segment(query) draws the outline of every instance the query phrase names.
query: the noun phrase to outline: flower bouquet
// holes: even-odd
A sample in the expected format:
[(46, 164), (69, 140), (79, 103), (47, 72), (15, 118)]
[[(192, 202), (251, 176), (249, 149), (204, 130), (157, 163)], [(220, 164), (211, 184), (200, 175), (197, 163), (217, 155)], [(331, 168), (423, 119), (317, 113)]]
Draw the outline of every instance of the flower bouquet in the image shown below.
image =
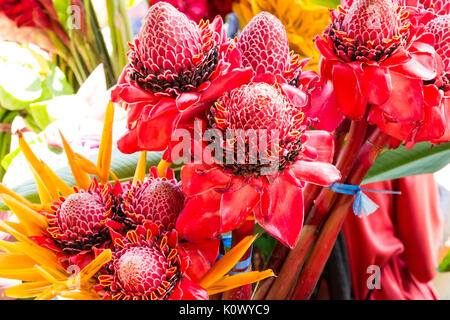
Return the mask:
[[(307, 0), (275, 5), (277, 1), (229, 2), (220, 6), (214, 1), (152, 1), (123, 61), (123, 38), (110, 18), (109, 30), (115, 32), (110, 53), (87, 33), (84, 43), (103, 54), (102, 61), (91, 61), (93, 67), (102, 62), (111, 88), (97, 157), (92, 158), (76, 152), (61, 133), (61, 139), (69, 167), (55, 172), (33, 151), (21, 132), (17, 132), (18, 145), (36, 179), (13, 189), (0, 185), (4, 209), (13, 213), (17, 220), (0, 221), (0, 230), (14, 237), (13, 241), (0, 240), (0, 277), (23, 281), (5, 290), (5, 295), (15, 298), (55, 299), (156, 300), (204, 299), (227, 300), (311, 299), (345, 219), (351, 213), (363, 219), (379, 207), (365, 192), (376, 191), (396, 194), (396, 190), (367, 190), (361, 184), (438, 171), (450, 161), (450, 4), (444, 1), (382, 0), (344, 0), (339, 4), (328, 1), (333, 10)], [(55, 18), (42, 0), (32, 2), (47, 8), (36, 17), (48, 24), (30, 24), (65, 38), (64, 28), (48, 27)], [(111, 136), (116, 110), (126, 111), (126, 128), (116, 144)], [(227, 34), (233, 20), (224, 16), (232, 10), (238, 13), (242, 28), (235, 39)], [(5, 0), (6, 15), (21, 23), (26, 12), (14, 15), (24, 6)], [(93, 34), (99, 31), (90, 1), (83, 1)], [(90, 70), (88, 60), (72, 68), (79, 83)], [(297, 18), (316, 25), (313, 34), (292, 21)], [(64, 58), (70, 67), (88, 51)], [(264, 256), (265, 266), (257, 265), (257, 256)], [(448, 256), (439, 267), (448, 271)], [(117, 10), (124, 17), (123, 3)]]

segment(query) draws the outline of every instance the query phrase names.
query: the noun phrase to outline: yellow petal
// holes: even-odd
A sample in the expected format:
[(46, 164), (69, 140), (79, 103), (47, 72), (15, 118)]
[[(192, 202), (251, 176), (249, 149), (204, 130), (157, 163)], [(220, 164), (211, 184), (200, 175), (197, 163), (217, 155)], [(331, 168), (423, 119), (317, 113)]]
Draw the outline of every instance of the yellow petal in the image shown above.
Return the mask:
[(19, 142), (19, 146), (27, 160), (29, 164), (33, 167), (36, 172), (41, 178), (47, 189), (51, 195), (53, 199), (57, 200), (58, 196), (58, 192), (56, 186), (52, 182), (45, 168), (42, 161), (39, 160), (35, 155), (28, 144), (25, 140), (22, 133), (18, 131)]
[(18, 232), (23, 234), (27, 234), (27, 232), (24, 226), (20, 223), (13, 222), (9, 221), (3, 221), (12, 228), (16, 230)]
[(232, 269), (245, 253), (254, 241), (258, 235), (252, 236), (247, 236), (236, 245), (218, 261), (214, 265), (202, 278), (198, 284), (204, 288), (207, 288), (223, 277), (228, 271)]
[[(3, 251), (11, 253), (19, 253), (23, 252), (21, 250), (20, 243), (16, 242), (12, 242), (1, 240), (0, 241), (0, 249)], [(0, 231), (6, 232), (0, 228)]]
[(88, 174), (82, 170), (75, 160), (76, 160), (76, 156), (72, 149), (60, 131), (60, 134), (69, 164), (70, 167), (77, 185), (82, 189), (84, 190), (88, 190), (91, 180)]
[(23, 197), (19, 195), (13, 191), (7, 188), (7, 187), (0, 183), (0, 194), (6, 194), (12, 197), (18, 201), (30, 207), (31, 207), (35, 204), (32, 204), (30, 201)]
[(0, 196), (4, 202), (16, 215), (24, 227), (27, 231), (27, 236), (36, 235), (42, 235), (42, 230), (48, 227), (46, 218), (41, 214), (31, 209), (27, 206), (19, 202), (11, 196), (5, 194)]
[(58, 280), (42, 267), (37, 265), (34, 266), (34, 267), (39, 274), (46, 280), (52, 283), (57, 283), (58, 281)]
[(114, 115), (114, 107), (111, 101), (108, 104), (105, 115), (103, 130), (99, 150), (97, 162), (97, 169), (101, 183), (105, 184), (108, 180), (111, 162), (112, 146), (112, 135)]
[(106, 249), (108, 250), (105, 250), (86, 266), (86, 267), (81, 270), (81, 284), (83, 285), (93, 277), (103, 265), (110, 261), (112, 257), (112, 254), (110, 249)]
[[(47, 270), (51, 270), (52, 275), (59, 279), (66, 277), (66, 274), (63, 268), (57, 261), (56, 254), (48, 249), (42, 247), (37, 244), (32, 240), (26, 236), (18, 232), (9, 226), (3, 221), (0, 220), (0, 227), (8, 233), (14, 236), (17, 240), (21, 242), (15, 246), (15, 247), (35, 261), (39, 265), (47, 267)], [(10, 245), (10, 249), (12, 248)]]
[(147, 155), (146, 151), (142, 151), (140, 154), (140, 157), (138, 163), (133, 180), (133, 185), (134, 185), (139, 181), (143, 181), (145, 177), (146, 171), (146, 155)]
[(60, 296), (64, 298), (75, 300), (99, 300), (100, 298), (96, 292), (90, 292), (78, 290), (72, 290), (68, 291), (63, 291), (58, 294), (58, 296)]
[(98, 175), (97, 167), (96, 166), (93, 162), (82, 155), (77, 153), (75, 153), (77, 159), (76, 160), (77, 164), (79, 165), (81, 169), (85, 171), (86, 173), (94, 175)]
[(52, 286), (52, 284), (46, 281), (40, 281), (38, 282), (24, 283), (9, 288), (5, 290), (5, 295), (6, 295), (13, 298), (29, 298), (38, 296), (40, 294), (45, 291), (50, 287)]
[(275, 275), (270, 269), (261, 272), (257, 271), (242, 273), (226, 277), (216, 282), (212, 285), (207, 288), (208, 294), (211, 295), (222, 292), (230, 290), (244, 285), (253, 283)]
[(37, 263), (24, 254), (20, 253), (0, 253), (0, 269), (7, 269), (12, 267), (17, 268), (31, 268)]
[(165, 160), (160, 160), (160, 161), (157, 167), (158, 175), (161, 177), (165, 177), (166, 171), (167, 168), (170, 167), (171, 163), (169, 162), (163, 161)]
[[(0, 269), (0, 278), (4, 278), (11, 279), (26, 281), (40, 281), (44, 280), (44, 279), (40, 273), (33, 267), (29, 268), (18, 268)], [(15, 266), (10, 266), (13, 267)]]
[(59, 192), (65, 197), (69, 196), (69, 195), (74, 193), (74, 190), (61, 179), (54, 171), (50, 169), (46, 163), (42, 162), (42, 165), (45, 170), (51, 181), (56, 187)]
[(52, 203), (54, 199), (52, 197), (42, 180), (41, 178), (34, 169), (35, 168), (31, 167), (31, 170), (35, 179), (38, 190), (38, 192), (40, 199), (41, 203), (44, 204)]
[(55, 285), (53, 285), (43, 291), (42, 293), (37, 296), (36, 296), (35, 300), (50, 300), (56, 297), (56, 296), (58, 292), (59, 291), (55, 290)]

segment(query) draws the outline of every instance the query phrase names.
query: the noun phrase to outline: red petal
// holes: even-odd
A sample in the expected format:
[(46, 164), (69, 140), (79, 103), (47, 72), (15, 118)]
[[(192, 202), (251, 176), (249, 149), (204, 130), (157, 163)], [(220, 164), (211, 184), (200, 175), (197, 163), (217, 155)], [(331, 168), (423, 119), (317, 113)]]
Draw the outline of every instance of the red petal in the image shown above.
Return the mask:
[(220, 240), (216, 239), (212, 239), (214, 240), (209, 240), (198, 243), (187, 243), (189, 242), (181, 243), (180, 246), (181, 246), (187, 250), (195, 250), (200, 252), (207, 260), (211, 265), (214, 264), (219, 254)]
[(173, 293), (169, 298), (169, 300), (208, 300), (209, 298), (207, 291), (203, 288), (194, 282), (185, 277), (178, 283)]
[(400, 122), (419, 121), (423, 119), (423, 104), (422, 81), (408, 78), (401, 74), (395, 72), (391, 72), (391, 80), (393, 89), (387, 102), (379, 106), (380, 109), (388, 115)]
[(330, 163), (320, 162), (296, 161), (291, 167), (291, 168), (295, 175), (299, 180), (308, 182), (319, 185), (328, 186), (337, 181), (341, 179), (341, 175), (338, 169)]
[(138, 130), (139, 147), (146, 150), (153, 151), (164, 151), (169, 144), (171, 140), (172, 135), (174, 131), (177, 127), (178, 122), (181, 115), (176, 108), (169, 111), (171, 112), (167, 111), (163, 114), (157, 117), (153, 117), (147, 121), (142, 121), (138, 123), (137, 132)]
[(183, 192), (188, 196), (201, 194), (209, 191), (215, 188), (225, 188), (231, 182), (231, 177), (227, 175), (218, 167), (206, 168), (203, 164), (199, 164), (187, 163), (182, 167), (181, 174), (181, 179), (183, 187)]
[(411, 59), (411, 55), (409, 53), (405, 48), (401, 47), (399, 47), (389, 58), (384, 61), (380, 63), (380, 66), (387, 67), (391, 67), (399, 65), (407, 62)]
[(382, 67), (376, 66), (364, 65), (364, 73), (362, 85), (362, 91), (367, 99), (369, 103), (379, 105), (385, 103), (388, 99), (390, 95), (392, 88), (390, 75), (388, 70)]
[(334, 138), (332, 134), (326, 131), (318, 130), (308, 130), (304, 132), (308, 139), (305, 145), (313, 147), (316, 150), (318, 157), (315, 161), (322, 162), (332, 162), (334, 154)]
[(319, 36), (316, 36), (316, 37), (314, 40), (315, 45), (317, 49), (321, 54), (323, 56), (328, 59), (337, 59), (337, 58), (327, 41)]
[(211, 239), (218, 235), (221, 227), (220, 208), (221, 194), (214, 191), (211, 191), (206, 193), (188, 198), (185, 202), (185, 206), (178, 219), (176, 225), (176, 229), (179, 233), (181, 238), (194, 242), (200, 242), (207, 239)]
[[(230, 231), (236, 228), (245, 221), (245, 220), (260, 200), (260, 194), (252, 186), (247, 184), (242, 186), (237, 190), (233, 192), (227, 192), (223, 194), (220, 209), (220, 213), (222, 221), (221, 231), (219, 232), (224, 233)], [(233, 179), (233, 182), (237, 180), (239, 179)]]
[(385, 118), (384, 114), (382, 110), (376, 107), (372, 107), (370, 111), (368, 116), (368, 120), (369, 124), (377, 126), (380, 130), (389, 135), (397, 139), (402, 141), (406, 140), (409, 135), (411, 131), (413, 126), (407, 123), (403, 124), (396, 122), (387, 122)]
[(272, 184), (267, 184), (264, 189), (261, 199), (260, 205), (256, 207), (254, 212), (256, 221), (270, 234), (292, 249), (297, 242), (299, 237), (303, 222), (303, 199), (302, 188), (295, 185), (291, 184), (290, 180), (285, 178), (283, 174)]
[(314, 127), (317, 129), (329, 131), (334, 131), (342, 121), (344, 117), (339, 108), (336, 98), (332, 81), (327, 81), (326, 83), (320, 86), (316, 86), (311, 95), (311, 107), (304, 112), (308, 118), (317, 118), (319, 121), (317, 125), (315, 123)]
[(395, 67), (391, 68), (391, 70), (405, 75), (410, 78), (417, 79), (426, 80), (430, 80), (435, 79), (438, 65), (434, 54), (420, 52), (416, 52), (411, 54), (412, 59), (405, 63), (399, 65)]
[(366, 99), (361, 92), (359, 82), (356, 73), (353, 68), (346, 64), (340, 62), (333, 65), (332, 77), (335, 95), (341, 111), (344, 115), (353, 120), (361, 119), (365, 115), (367, 103)]
[(280, 86), (288, 97), (292, 104), (296, 105), (294, 106), (302, 107), (306, 105), (308, 101), (308, 98), (306, 94), (301, 90), (290, 85), (286, 84)]
[(424, 99), (425, 103), (429, 106), (438, 106), (441, 104), (442, 96), (443, 96), (442, 91), (439, 90), (435, 85), (431, 84), (432, 85), (424, 85), (423, 88)]
[(130, 131), (126, 133), (118, 140), (117, 145), (119, 150), (123, 153), (127, 154), (131, 154), (137, 152), (141, 150), (138, 146), (138, 141), (137, 130), (135, 129)]
[(183, 93), (177, 97), (176, 101), (176, 105), (180, 111), (184, 110), (191, 106), (199, 101), (201, 95), (195, 92), (185, 92), (187, 93)]
[(196, 244), (186, 243), (181, 243), (179, 247), (180, 249), (180, 256), (182, 260), (184, 260), (186, 268), (182, 270), (192, 281), (197, 282), (201, 279), (206, 272), (208, 272), (218, 255), (219, 251), (220, 240), (211, 240)]
[(446, 129), (446, 125), (445, 116), (442, 111), (440, 107), (428, 107), (427, 105), (426, 110), (425, 120), (424, 122), (426, 130), (425, 130), (430, 138), (438, 139), (444, 135)]
[(212, 82), (208, 89), (202, 92), (200, 100), (203, 101), (212, 100), (217, 98), (221, 96), (225, 92), (229, 91), (242, 85), (250, 81), (254, 74), (252, 68), (250, 67), (245, 69), (237, 69), (220, 76)]

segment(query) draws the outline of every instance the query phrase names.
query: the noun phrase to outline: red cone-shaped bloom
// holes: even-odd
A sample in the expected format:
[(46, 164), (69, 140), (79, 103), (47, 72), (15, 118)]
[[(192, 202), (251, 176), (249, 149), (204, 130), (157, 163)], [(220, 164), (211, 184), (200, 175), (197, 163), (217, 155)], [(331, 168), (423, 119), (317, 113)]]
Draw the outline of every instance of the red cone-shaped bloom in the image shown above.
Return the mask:
[(305, 109), (309, 107), (310, 96), (309, 94), (310, 90), (318, 79), (317, 73), (313, 71), (302, 71), (302, 68), (308, 63), (310, 59), (305, 59), (301, 60), (299, 56), (289, 51), (289, 45), (286, 31), (281, 21), (271, 14), (267, 12), (262, 12), (254, 17), (243, 30), (241, 35), (237, 43), (237, 47), (241, 54), (242, 67), (251, 67), (255, 72), (254, 82), (263, 82), (280, 85), (290, 99), (292, 103)]
[(204, 113), (211, 103), (225, 92), (247, 82), (253, 75), (251, 69), (240, 69), (239, 53), (231, 40), (227, 39), (222, 20), (219, 16), (211, 23), (202, 21), (197, 25), (168, 3), (160, 2), (150, 7), (141, 30), (135, 38), (128, 55), (129, 63), (124, 69), (117, 85), (111, 95), (113, 101), (123, 106), (128, 111), (128, 132), (118, 142), (119, 149), (125, 153), (132, 153), (141, 150), (151, 150), (162, 151), (169, 146), (173, 132), (196, 117), (205, 117)]
[(125, 186), (125, 191), (121, 197), (122, 199), (119, 216), (114, 220), (119, 221), (124, 225), (120, 226), (126, 230), (135, 229), (137, 225), (142, 225), (147, 221), (151, 221), (166, 230), (170, 230), (175, 227), (175, 223), (183, 207), (184, 197), (181, 190), (181, 186), (174, 177), (174, 171), (169, 167), (164, 178), (159, 177), (156, 167), (151, 167), (149, 176), (144, 179), (144, 181), (139, 181), (135, 184)]
[[(450, 39), (450, 15), (438, 16), (426, 24), (426, 31), (432, 34), (434, 38), (434, 46), (442, 61), (439, 74), (436, 78), (422, 82), (421, 87), (416, 89), (416, 91), (423, 90), (423, 100), (424, 116), (423, 120), (418, 122), (401, 124), (392, 121), (383, 114), (382, 109), (374, 108), (369, 115), (369, 121), (375, 123), (386, 132), (397, 139), (406, 141), (406, 147), (412, 147), (415, 142), (428, 141), (437, 144), (443, 142), (450, 141)], [(399, 92), (397, 99), (404, 99), (406, 98), (404, 93)], [(411, 96), (410, 103), (417, 103)]]
[[(397, 124), (402, 128), (394, 137), (402, 139), (413, 134), (414, 125), (423, 121), (427, 115), (424, 100), (423, 82), (436, 78), (440, 71), (440, 59), (433, 47), (433, 39), (424, 31), (424, 27), (415, 25), (418, 19), (413, 15), (418, 12), (411, 8), (400, 5), (394, 0), (354, 0), (336, 10), (332, 10), (331, 16), (332, 22), (321, 37), (316, 38), (315, 43), (322, 56), (320, 64), (321, 82), (311, 94), (318, 100), (307, 113), (308, 116), (326, 119), (323, 127), (332, 130), (336, 128), (344, 116), (352, 120), (358, 120), (368, 116), (371, 123), (376, 124), (386, 133), (391, 134), (384, 123)], [(335, 115), (331, 120), (329, 115)]]
[[(272, 235), (288, 246), (293, 247), (297, 241), (301, 230), (303, 219), (302, 188), (306, 182), (329, 185), (340, 179), (340, 172), (330, 163), (333, 157), (334, 145), (333, 137), (326, 131), (307, 131), (308, 122), (301, 111), (302, 106), (295, 106), (281, 88), (261, 82), (241, 86), (224, 95), (211, 108), (207, 125), (222, 137), (215, 141), (220, 147), (212, 156), (209, 146), (203, 146), (203, 163), (192, 162), (183, 166), (181, 174), (183, 190), (186, 196), (186, 204), (175, 226), (182, 236), (191, 241), (202, 241), (237, 228), (253, 212), (257, 222)], [(241, 130), (246, 133), (257, 132), (256, 136), (245, 136), (238, 133), (235, 137), (225, 136), (229, 130)], [(265, 158), (246, 151), (256, 150), (257, 142), (253, 138), (259, 139), (260, 155), (271, 155)], [(279, 139), (274, 139), (274, 132)]]
[(110, 184), (100, 185), (93, 179), (88, 191), (75, 189), (76, 192), (66, 197), (61, 197), (59, 202), (54, 202), (50, 210), (40, 212), (47, 217), (48, 225), (46, 236), (33, 236), (32, 239), (41, 246), (48, 248), (56, 252), (62, 265), (66, 267), (70, 265), (76, 265), (82, 268), (88, 264), (94, 257), (94, 250), (108, 247), (109, 243), (109, 232), (105, 221), (115, 218), (118, 204), (118, 199), (120, 188), (110, 186)]
[(208, 299), (208, 292), (196, 283), (211, 267), (219, 253), (219, 240), (212, 240), (197, 244), (185, 243), (179, 243), (178, 235), (175, 230), (167, 231), (148, 221), (133, 230), (128, 231), (125, 236), (111, 230), (111, 237), (114, 244), (112, 260), (102, 269), (98, 277), (99, 283), (96, 288), (101, 297), (106, 300), (151, 300), (174, 299), (179, 300)]

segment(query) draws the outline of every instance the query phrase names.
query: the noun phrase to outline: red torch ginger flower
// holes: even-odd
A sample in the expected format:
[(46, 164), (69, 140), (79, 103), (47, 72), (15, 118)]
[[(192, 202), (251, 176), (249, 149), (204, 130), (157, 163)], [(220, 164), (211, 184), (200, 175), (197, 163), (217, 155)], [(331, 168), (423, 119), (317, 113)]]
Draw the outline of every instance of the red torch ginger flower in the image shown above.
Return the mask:
[(151, 221), (159, 226), (161, 226), (166, 230), (170, 230), (175, 227), (175, 223), (183, 207), (184, 197), (181, 190), (181, 186), (174, 177), (174, 172), (169, 167), (164, 178), (159, 177), (156, 167), (152, 167), (150, 174), (144, 181), (138, 181), (125, 192), (122, 197), (121, 209), (124, 215), (124, 224), (129, 228), (135, 229), (137, 225), (142, 225), (147, 221)]
[(111, 230), (114, 247), (111, 260), (103, 269), (98, 277), (99, 283), (96, 287), (100, 296), (106, 300), (161, 300), (165, 299), (176, 300), (203, 300), (208, 299), (208, 295), (224, 291), (265, 278), (274, 274), (269, 270), (262, 272), (249, 272), (238, 277), (225, 275), (246, 251), (253, 241), (255, 237), (248, 237), (232, 249), (215, 264), (219, 251), (219, 240), (211, 240), (195, 244), (184, 242), (179, 242), (177, 231), (164, 231), (149, 220), (144, 226), (138, 226), (136, 230), (127, 231), (126, 237)]
[[(317, 105), (307, 114), (312, 117), (317, 116), (326, 122), (326, 126), (332, 129), (337, 127), (342, 118), (339, 113), (353, 120), (358, 120), (375, 112), (381, 113), (386, 120), (393, 123), (411, 124), (423, 121), (425, 115), (422, 83), (436, 78), (439, 67), (439, 58), (434, 49), (432, 38), (413, 25), (413, 11), (408, 11), (406, 7), (399, 5), (393, 0), (355, 0), (348, 9), (340, 7), (331, 14), (332, 22), (323, 35), (315, 40), (316, 45), (321, 54), (320, 72), (323, 78), (323, 93), (328, 97), (319, 100), (323, 105)], [(322, 116), (336, 113), (336, 117)]]
[[(449, 14), (450, 12), (450, 3), (446, 0), (419, 0), (418, 5), (421, 5), (427, 10), (432, 11), (436, 14), (438, 15), (442, 15)], [(411, 5), (418, 6), (413, 3), (417, 1), (418, 0), (413, 1), (408, 0), (410, 1), (407, 2), (413, 2), (408, 4)]]
[(118, 141), (118, 147), (122, 152), (131, 153), (141, 150), (164, 150), (169, 145), (173, 131), (187, 123), (191, 123), (195, 116), (201, 115), (211, 102), (222, 94), (248, 81), (252, 75), (251, 70), (240, 69), (237, 50), (227, 38), (221, 17), (216, 18), (212, 23), (202, 21), (197, 25), (168, 3), (160, 2), (150, 7), (141, 30), (136, 37), (128, 55), (129, 63), (123, 71), (117, 86), (112, 93), (112, 99), (126, 108), (128, 115), (128, 132)]
[[(29, 27), (33, 28), (34, 32), (38, 33), (50, 31), (55, 33), (65, 44), (68, 44), (68, 38), (67, 34), (59, 21), (57, 13), (51, 0), (2, 0), (0, 3), (0, 20), (2, 12), (9, 20), (13, 21), (15, 26), (19, 28)], [(5, 32), (2, 36), (8, 39), (15, 36)], [(45, 32), (41, 36), (45, 36)], [(42, 40), (47, 38), (39, 38)]]
[(65, 197), (60, 197), (60, 201), (54, 201), (49, 210), (40, 211), (47, 219), (48, 226), (46, 230), (48, 234), (42, 237), (36, 236), (32, 238), (35, 242), (44, 247), (49, 248), (57, 252), (63, 265), (78, 265), (83, 267), (89, 263), (93, 258), (93, 248), (103, 248), (108, 245), (109, 233), (106, 222), (115, 215), (117, 191), (109, 183), (105, 185), (99, 185), (94, 178), (87, 191), (74, 187), (75, 192)]
[(0, 12), (2, 12), (10, 19), (14, 21), (18, 27), (27, 26), (44, 28), (45, 29), (50, 29), (51, 25), (50, 20), (45, 8), (40, 1), (36, 0), (28, 0), (24, 1), (14, 0), (4, 0), (0, 2)]
[(450, 31), (450, 15), (443, 15), (431, 20), (426, 26), (426, 31), (430, 33), (434, 36), (434, 46), (442, 61), (442, 65), (439, 73), (434, 79), (423, 81), (424, 105), (424, 111), (425, 113), (423, 121), (412, 124), (403, 124), (391, 122), (385, 119), (380, 111), (374, 111), (370, 116), (369, 120), (374, 122), (384, 131), (400, 140), (406, 140), (406, 147), (412, 147), (415, 142), (426, 141), (430, 141), (436, 144), (443, 142), (450, 141)]
[[(294, 246), (298, 239), (301, 230), (303, 218), (302, 189), (305, 182), (328, 185), (340, 179), (340, 172), (330, 163), (333, 157), (334, 141), (328, 131), (306, 131), (307, 122), (300, 108), (291, 103), (287, 96), (277, 87), (263, 82), (244, 85), (222, 96), (211, 108), (208, 127), (215, 130), (224, 138), (217, 141), (225, 152), (223, 156), (216, 154), (210, 157), (206, 146), (204, 150), (203, 163), (199, 164), (192, 162), (183, 166), (181, 174), (183, 190), (187, 198), (185, 206), (177, 222), (177, 228), (181, 236), (191, 241), (201, 241), (235, 229), (253, 212), (256, 221), (272, 235), (290, 247)], [(233, 159), (239, 159), (239, 153), (245, 150), (255, 150), (257, 144), (256, 140), (238, 134), (231, 138), (226, 135), (231, 130), (257, 131), (260, 146), (259, 155), (264, 154), (267, 158), (253, 158), (249, 151), (241, 160), (229, 162), (230, 153)], [(274, 131), (277, 139), (273, 139)]]
[(309, 89), (313, 79), (317, 78), (317, 74), (312, 71), (302, 72), (302, 68), (308, 63), (310, 59), (306, 59), (300, 60), (299, 56), (290, 51), (287, 34), (284, 26), (275, 16), (267, 12), (262, 12), (252, 18), (242, 32), (237, 43), (237, 47), (241, 54), (242, 65), (245, 67), (251, 67), (255, 72), (254, 82), (262, 81), (272, 84), (279, 83), (285, 92), (296, 105), (304, 107), (307, 103), (307, 93), (301, 90), (296, 90), (296, 88), (305, 89)]

